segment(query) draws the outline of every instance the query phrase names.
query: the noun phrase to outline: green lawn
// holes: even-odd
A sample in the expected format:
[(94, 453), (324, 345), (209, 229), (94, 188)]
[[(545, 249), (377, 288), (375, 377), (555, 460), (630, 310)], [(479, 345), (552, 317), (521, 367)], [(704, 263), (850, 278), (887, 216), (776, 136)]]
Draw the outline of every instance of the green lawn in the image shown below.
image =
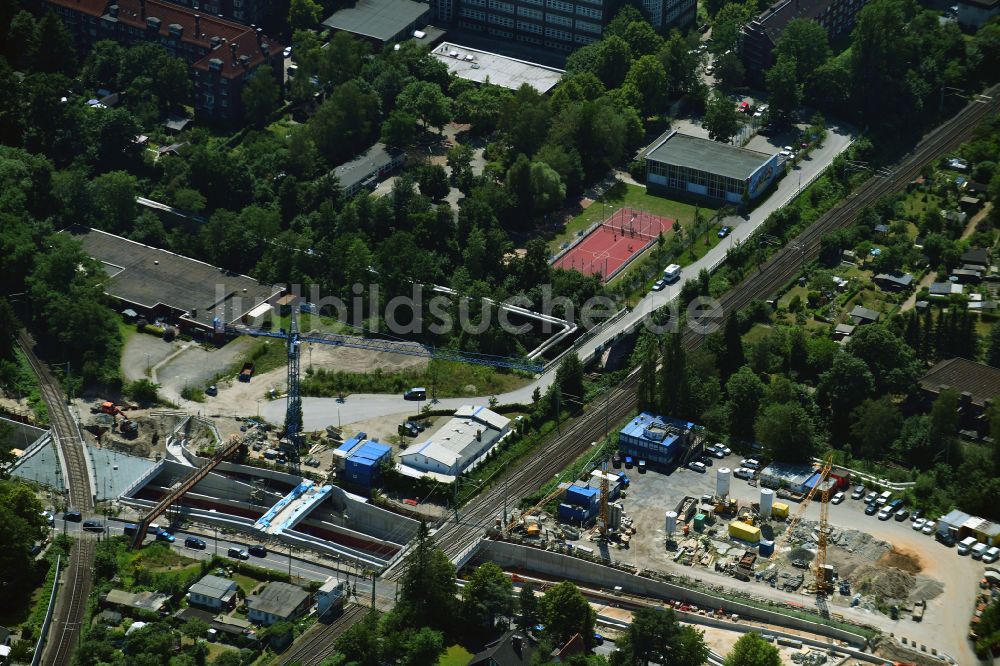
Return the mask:
[(447, 648), (445, 652), (440, 658), (438, 662), (438, 666), (466, 666), (472, 658), (473, 654), (460, 645), (456, 644)]
[[(696, 206), (662, 197), (647, 194), (644, 187), (619, 182), (582, 212), (569, 221), (562, 232), (549, 242), (550, 251), (556, 253), (562, 244), (575, 238), (578, 232), (585, 230), (593, 223), (610, 215), (613, 211), (623, 207), (629, 207), (679, 221), (682, 226), (693, 221)], [(702, 206), (702, 211), (707, 218), (712, 216), (716, 209)]]

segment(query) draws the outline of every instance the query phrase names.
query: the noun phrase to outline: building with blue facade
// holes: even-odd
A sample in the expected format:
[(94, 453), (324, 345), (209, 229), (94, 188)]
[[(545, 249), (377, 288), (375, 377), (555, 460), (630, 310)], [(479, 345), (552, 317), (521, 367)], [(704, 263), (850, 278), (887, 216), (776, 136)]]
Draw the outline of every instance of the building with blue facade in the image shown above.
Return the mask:
[(783, 172), (778, 154), (768, 154), (679, 133), (673, 129), (661, 136), (643, 155), (646, 168), (646, 185), (649, 192), (669, 195), (679, 193), (736, 205), (755, 199)]
[(587, 523), (599, 514), (600, 493), (599, 489), (587, 486), (574, 485), (569, 486), (566, 491), (563, 502), (559, 505), (558, 514), (560, 520), (573, 524)]
[(691, 433), (695, 427), (693, 423), (643, 412), (634, 418), (621, 429), (619, 435), (619, 451), (622, 456), (630, 456), (637, 460), (644, 460), (648, 466), (667, 467), (675, 466), (690, 443)]
[(367, 489), (372, 487), (378, 483), (384, 463), (391, 459), (391, 447), (378, 442), (365, 439), (366, 433), (358, 433), (339, 447), (334, 453), (340, 464), (342, 471), (340, 477), (343, 481), (350, 485)]

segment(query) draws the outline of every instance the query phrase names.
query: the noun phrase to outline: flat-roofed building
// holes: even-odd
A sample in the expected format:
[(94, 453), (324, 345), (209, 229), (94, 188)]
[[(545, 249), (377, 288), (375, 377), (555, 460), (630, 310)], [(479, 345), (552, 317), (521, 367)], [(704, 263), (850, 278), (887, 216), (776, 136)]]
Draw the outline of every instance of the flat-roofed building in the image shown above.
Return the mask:
[(406, 154), (401, 151), (391, 150), (381, 143), (376, 143), (352, 160), (335, 168), (334, 172), (346, 198), (350, 198), (364, 189), (371, 191), (387, 176), (402, 165)]
[(562, 70), (465, 46), (444, 42), (432, 50), (432, 55), (448, 67), (449, 72), (460, 78), (482, 84), (488, 79), (491, 84), (514, 90), (526, 84), (542, 94), (546, 93), (558, 83), (565, 72)]
[(347, 32), (362, 38), (380, 47), (392, 42), (398, 42), (411, 37), (415, 30), (426, 25), (431, 13), (431, 6), (427, 3), (410, 0), (359, 0), (340, 9), (323, 21), (323, 25), (338, 31)]
[(267, 285), (247, 276), (235, 274), (206, 263), (105, 232), (81, 226), (71, 226), (64, 231), (81, 244), (85, 253), (102, 264), (109, 277), (105, 283), (106, 293), (119, 302), (121, 309), (130, 309), (151, 321), (160, 318), (184, 331), (222, 332), (225, 326), (236, 322), (253, 309), (279, 296), (284, 288), (279, 285)]
[(652, 144), (642, 155), (646, 166), (646, 187), (652, 193), (681, 193), (739, 205), (760, 196), (781, 172), (777, 154), (771, 155), (680, 133), (676, 131), (668, 131)]
[(286, 621), (296, 618), (307, 610), (310, 605), (310, 597), (308, 593), (298, 586), (282, 582), (270, 582), (259, 593), (247, 596), (246, 601), (248, 616), (249, 621), (269, 626), (279, 621)]

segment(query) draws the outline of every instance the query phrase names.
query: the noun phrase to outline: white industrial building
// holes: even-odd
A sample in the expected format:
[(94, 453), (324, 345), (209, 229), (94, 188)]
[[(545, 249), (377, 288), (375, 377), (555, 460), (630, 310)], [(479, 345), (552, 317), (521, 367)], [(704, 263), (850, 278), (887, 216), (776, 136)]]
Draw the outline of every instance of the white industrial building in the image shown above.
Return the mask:
[(403, 466), (419, 472), (426, 472), (448, 476), (455, 476), (467, 470), (509, 432), (510, 419), (496, 413), (486, 407), (467, 405), (458, 409), (452, 419), (447, 423), (430, 439), (405, 451), (400, 456), (400, 461)]

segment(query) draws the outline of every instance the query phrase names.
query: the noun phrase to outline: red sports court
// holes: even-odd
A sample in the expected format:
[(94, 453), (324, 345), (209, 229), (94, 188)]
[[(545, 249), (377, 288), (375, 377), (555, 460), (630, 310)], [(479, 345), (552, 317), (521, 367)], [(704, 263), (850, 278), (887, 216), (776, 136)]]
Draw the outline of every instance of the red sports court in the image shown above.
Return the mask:
[(606, 282), (613, 277), (646, 249), (654, 243), (661, 232), (665, 234), (672, 230), (674, 220), (629, 208), (620, 208), (558, 257), (552, 266), (559, 268), (578, 271), (587, 274), (601, 274)]

